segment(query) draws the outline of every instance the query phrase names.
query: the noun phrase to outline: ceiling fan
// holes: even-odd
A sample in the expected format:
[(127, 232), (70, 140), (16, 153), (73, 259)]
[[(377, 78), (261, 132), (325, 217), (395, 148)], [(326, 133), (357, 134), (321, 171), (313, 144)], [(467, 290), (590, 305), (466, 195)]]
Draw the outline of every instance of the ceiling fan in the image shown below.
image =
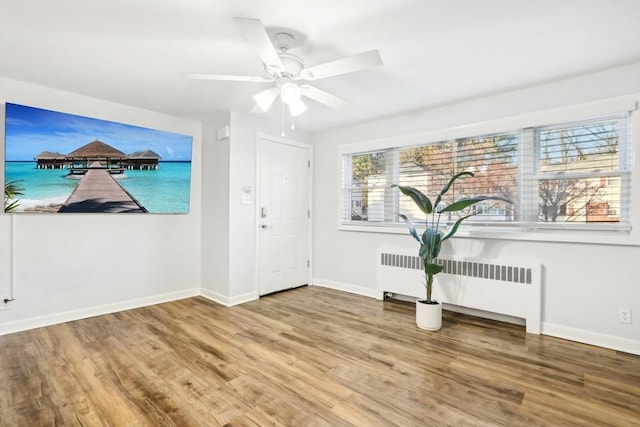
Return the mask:
[(263, 63), (266, 76), (221, 75), (217, 74), (186, 74), (189, 79), (213, 80), (257, 82), (274, 82), (275, 86), (260, 92), (253, 96), (257, 104), (253, 111), (267, 111), (278, 97), (289, 107), (289, 111), (292, 117), (302, 114), (307, 108), (300, 98), (303, 96), (335, 109), (345, 108), (350, 102), (307, 84), (297, 84), (299, 80), (313, 81), (325, 78), (367, 69), (382, 65), (382, 60), (377, 49), (306, 68), (303, 59), (289, 52), (295, 38), (291, 34), (283, 32), (275, 34), (272, 41), (260, 20), (245, 18), (234, 18), (248, 42), (255, 48)]

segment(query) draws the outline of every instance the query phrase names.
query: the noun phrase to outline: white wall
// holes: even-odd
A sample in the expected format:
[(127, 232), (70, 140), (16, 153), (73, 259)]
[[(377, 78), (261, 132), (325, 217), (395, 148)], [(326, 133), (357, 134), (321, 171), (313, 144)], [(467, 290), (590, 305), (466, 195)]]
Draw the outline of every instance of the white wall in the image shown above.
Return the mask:
[[(563, 107), (618, 96), (640, 93), (640, 63), (588, 75), (445, 106), (317, 134), (313, 136), (315, 165), (314, 187), (314, 283), (372, 296), (376, 286), (376, 249), (382, 245), (415, 249), (414, 241), (407, 235), (338, 231), (339, 145), (462, 126)], [(539, 260), (543, 265), (543, 333), (619, 349), (640, 354), (640, 265), (640, 247), (593, 244), (558, 243), (487, 239), (454, 238), (452, 244), (443, 247), (443, 254), (452, 254), (454, 247), (457, 255), (480, 258), (510, 256)], [(631, 307), (635, 319), (632, 325), (617, 323), (617, 307)]]
[[(12, 219), (10, 215), (0, 215), (0, 300), (10, 296), (11, 290), (12, 271), (11, 266), (12, 262), (11, 219)], [(0, 169), (0, 173), (4, 176), (4, 164)]]
[[(199, 294), (201, 279), (200, 239), (201, 223), (201, 123), (51, 89), (0, 78), (0, 102), (4, 118), (4, 103), (10, 102), (189, 135), (193, 135), (193, 153), (190, 213), (178, 215), (97, 215), (93, 214), (63, 215), (13, 214), (14, 244), (13, 258), (14, 264), (13, 276), (16, 298), (9, 310), (0, 311), (0, 334), (11, 331)], [(10, 288), (9, 255), (4, 245), (11, 230), (11, 218), (3, 212), (0, 224), (0, 267), (0, 295), (6, 295)], [(0, 161), (4, 169), (4, 149)], [(5, 140), (2, 127), (0, 140)]]
[[(216, 301), (228, 305), (233, 305), (258, 298), (255, 251), (258, 226), (256, 205), (258, 184), (256, 175), (257, 161), (257, 134), (276, 136), (281, 133), (281, 124), (267, 121), (256, 115), (232, 112), (229, 119), (230, 129), (230, 138), (225, 141), (217, 141), (216, 133), (220, 123), (204, 124), (205, 146), (203, 161), (205, 168), (211, 166), (220, 168), (217, 173), (209, 178), (208, 172), (204, 172), (203, 192), (207, 198), (215, 194), (216, 201), (205, 202), (208, 207), (203, 213), (203, 241), (203, 248), (214, 248), (203, 252), (203, 294)], [(304, 132), (287, 130), (285, 138), (300, 142), (310, 143), (310, 135)], [(250, 188), (253, 204), (241, 204), (244, 188)], [(225, 212), (215, 211), (226, 208)]]
[(229, 188), (230, 166), (230, 138), (218, 139), (218, 129), (228, 128), (230, 124), (230, 113), (221, 113), (203, 125), (203, 136), (202, 157), (203, 161), (202, 180), (202, 232), (201, 236), (202, 244), (202, 293), (210, 299), (224, 303), (228, 303), (227, 299), (230, 294), (229, 283)]

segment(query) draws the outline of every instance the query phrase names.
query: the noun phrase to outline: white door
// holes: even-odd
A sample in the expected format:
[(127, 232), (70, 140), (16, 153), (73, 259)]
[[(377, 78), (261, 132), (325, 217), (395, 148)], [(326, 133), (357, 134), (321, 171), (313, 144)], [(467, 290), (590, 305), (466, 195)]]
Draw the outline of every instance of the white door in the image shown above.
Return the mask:
[(259, 251), (258, 255), (259, 269), (259, 293), (262, 295), (303, 285), (309, 282), (309, 195), (310, 149), (306, 146), (288, 144), (260, 138), (259, 183)]

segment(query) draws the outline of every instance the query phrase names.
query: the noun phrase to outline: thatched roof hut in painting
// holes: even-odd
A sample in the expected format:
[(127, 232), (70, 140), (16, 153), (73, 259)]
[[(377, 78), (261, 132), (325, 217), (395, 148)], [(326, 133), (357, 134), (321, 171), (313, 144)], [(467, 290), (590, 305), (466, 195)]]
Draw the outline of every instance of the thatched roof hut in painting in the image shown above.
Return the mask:
[(94, 162), (99, 162), (108, 168), (111, 167), (121, 167), (121, 162), (129, 157), (126, 154), (98, 140), (95, 140), (69, 153), (66, 157), (75, 164), (77, 162), (82, 162), (82, 167), (86, 168)]
[(148, 150), (136, 152), (129, 154), (125, 167), (128, 169), (136, 169), (141, 170), (158, 169), (158, 161), (162, 158), (160, 155), (149, 149)]
[(69, 162), (64, 154), (57, 152), (44, 151), (33, 157), (37, 162), (37, 169), (61, 169), (66, 167), (69, 163)]

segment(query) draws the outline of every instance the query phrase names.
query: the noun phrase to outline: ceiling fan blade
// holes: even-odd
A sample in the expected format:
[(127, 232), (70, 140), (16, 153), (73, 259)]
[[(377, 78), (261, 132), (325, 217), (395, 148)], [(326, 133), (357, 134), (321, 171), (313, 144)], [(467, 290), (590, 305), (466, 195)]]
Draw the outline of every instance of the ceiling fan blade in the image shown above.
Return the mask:
[(370, 51), (321, 64), (303, 69), (295, 79), (303, 79), (311, 81), (334, 76), (372, 68), (382, 65), (383, 63), (379, 53), (377, 50)]
[(253, 96), (254, 100), (255, 100), (258, 107), (263, 111), (267, 111), (280, 94), (280, 89), (277, 87), (273, 87), (260, 92)]
[(301, 93), (305, 96), (318, 102), (333, 108), (338, 109), (344, 108), (351, 104), (350, 102), (324, 91), (308, 85), (300, 85)]
[(284, 68), (283, 64), (270, 38), (260, 20), (245, 18), (235, 18), (236, 23), (238, 24), (248, 42), (256, 49), (259, 56), (267, 67), (281, 72)]
[(268, 78), (256, 76), (225, 75), (211, 74), (203, 74), (191, 73), (183, 75), (188, 79), (205, 80), (235, 81), (250, 82), (270, 82), (273, 80)]
[(265, 111), (256, 103), (250, 111), (250, 114), (255, 114), (264, 113)]

